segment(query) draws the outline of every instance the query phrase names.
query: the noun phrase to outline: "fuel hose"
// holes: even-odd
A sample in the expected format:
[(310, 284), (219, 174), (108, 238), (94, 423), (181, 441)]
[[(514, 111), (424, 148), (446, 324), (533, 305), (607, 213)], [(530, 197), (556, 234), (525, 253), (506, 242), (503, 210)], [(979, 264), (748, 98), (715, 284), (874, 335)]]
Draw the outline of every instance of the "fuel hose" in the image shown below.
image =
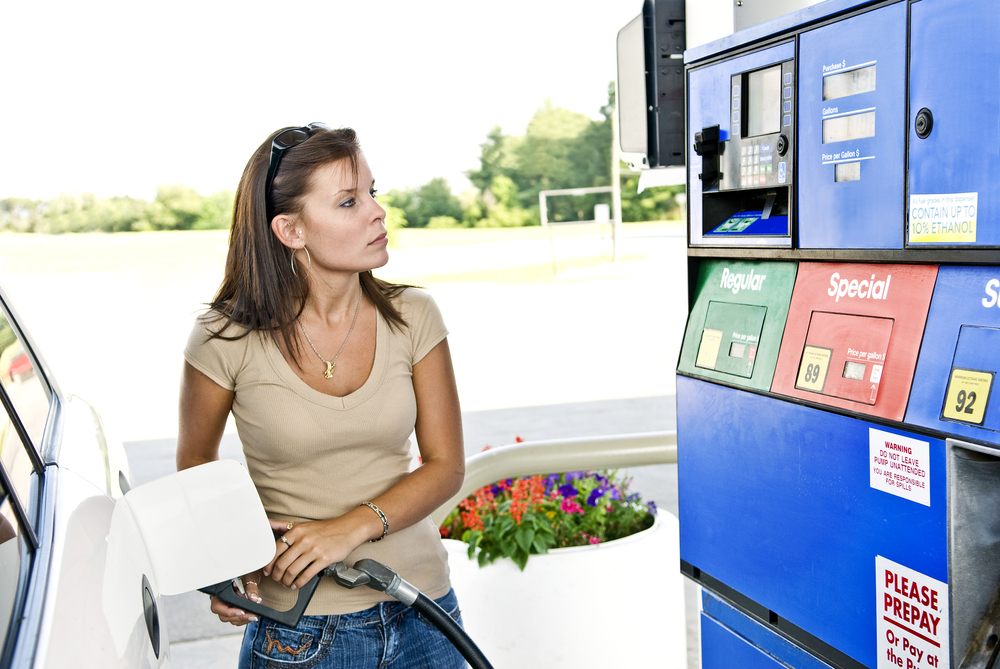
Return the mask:
[(419, 591), (416, 587), (399, 577), (393, 570), (374, 560), (363, 559), (356, 562), (353, 568), (341, 562), (331, 565), (301, 588), (295, 605), (289, 611), (279, 611), (245, 598), (236, 592), (231, 581), (226, 581), (201, 589), (204, 593), (216, 596), (230, 604), (271, 619), (290, 627), (296, 627), (318, 584), (321, 576), (330, 577), (341, 586), (352, 589), (363, 585), (385, 593), (420, 613), (436, 627), (458, 650), (473, 669), (493, 669), (491, 664), (461, 626), (435, 602)]
[(324, 575), (331, 575), (338, 584), (351, 588), (364, 585), (376, 590), (382, 591), (425, 616), (455, 647), (463, 656), (473, 669), (494, 669), (481, 651), (458, 623), (434, 601), (419, 591), (416, 587), (399, 577), (394, 571), (378, 562), (370, 559), (363, 559), (356, 562), (353, 568), (349, 568), (343, 563), (336, 563), (324, 571)]

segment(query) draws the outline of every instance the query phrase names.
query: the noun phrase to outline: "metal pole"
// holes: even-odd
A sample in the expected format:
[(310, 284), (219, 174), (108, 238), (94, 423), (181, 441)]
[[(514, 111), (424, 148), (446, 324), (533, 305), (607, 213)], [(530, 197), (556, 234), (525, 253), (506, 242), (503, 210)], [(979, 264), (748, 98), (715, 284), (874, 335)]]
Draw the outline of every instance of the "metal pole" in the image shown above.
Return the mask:
[(614, 107), (611, 114), (612, 134), (611, 165), (612, 181), (612, 219), (613, 263), (617, 263), (619, 259), (618, 236), (622, 221), (621, 194), (619, 136), (617, 109)]

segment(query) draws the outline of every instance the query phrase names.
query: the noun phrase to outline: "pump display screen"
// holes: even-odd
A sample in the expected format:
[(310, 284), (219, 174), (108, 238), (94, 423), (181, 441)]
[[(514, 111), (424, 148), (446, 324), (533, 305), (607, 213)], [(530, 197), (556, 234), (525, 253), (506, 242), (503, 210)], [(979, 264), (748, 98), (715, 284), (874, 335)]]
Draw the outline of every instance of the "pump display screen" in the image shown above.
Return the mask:
[(781, 114), (782, 73), (781, 65), (746, 74), (747, 137), (775, 133), (780, 130)]
[(866, 367), (865, 363), (849, 361), (847, 361), (844, 368), (843, 375), (844, 378), (854, 380), (863, 381), (864, 379)]
[(827, 76), (823, 79), (823, 100), (829, 100), (872, 91), (876, 90), (876, 65), (870, 66)]
[(823, 144), (866, 138), (875, 136), (875, 110), (866, 112), (823, 119)]

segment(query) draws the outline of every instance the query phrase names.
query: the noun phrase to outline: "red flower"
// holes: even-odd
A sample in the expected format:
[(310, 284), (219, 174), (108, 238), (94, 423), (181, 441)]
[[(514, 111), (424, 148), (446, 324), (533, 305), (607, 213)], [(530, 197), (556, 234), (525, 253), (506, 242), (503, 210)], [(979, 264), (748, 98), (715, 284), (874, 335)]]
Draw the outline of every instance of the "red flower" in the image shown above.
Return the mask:
[(472, 510), (470, 511), (462, 511), (461, 515), (462, 517), (462, 521), (466, 528), (473, 530), (483, 530), (484, 526), (481, 518), (477, 510)]
[(442, 538), (446, 538), (450, 537), (451, 533), (450, 529), (446, 527), (443, 526), (438, 529)]
[(471, 530), (484, 530), (484, 525), (480, 513), (481, 509), (489, 507), (493, 505), (493, 496), (490, 491), (490, 487), (487, 486), (476, 491), (473, 497), (467, 498), (458, 503), (461, 510), (462, 521), (465, 527)]
[(521, 437), (516, 435), (515, 439), (515, 443), (521, 443), (525, 440)]
[(517, 524), (520, 524), (523, 514), (529, 510), (536, 507), (544, 501), (545, 487), (545, 479), (539, 475), (527, 477), (517, 480), (511, 489), (512, 498), (511, 505), (511, 514)]

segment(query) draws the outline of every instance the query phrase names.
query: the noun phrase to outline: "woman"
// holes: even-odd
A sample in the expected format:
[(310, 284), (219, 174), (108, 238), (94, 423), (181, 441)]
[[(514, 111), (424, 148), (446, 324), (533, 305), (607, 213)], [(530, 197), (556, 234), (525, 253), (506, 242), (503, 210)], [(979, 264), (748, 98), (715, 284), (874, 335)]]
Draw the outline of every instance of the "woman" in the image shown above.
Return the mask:
[[(375, 200), (374, 178), (352, 130), (313, 125), (277, 131), (253, 153), (238, 186), (225, 277), (208, 313), (199, 319), (186, 345), (181, 390), (177, 463), (179, 470), (216, 459), (229, 412), (233, 413), (249, 470), (277, 536), (275, 556), (261, 571), (243, 577), (247, 596), (284, 611), (294, 603), (298, 589), (331, 563), (370, 557), (389, 566), (458, 619), (458, 605), (449, 583), (446, 554), (428, 514), (458, 491), (465, 472), (459, 403), (444, 324), (433, 300), (420, 290), (381, 282), (370, 271), (388, 262), (385, 211)], [(246, 626), (239, 667), (280, 666), (283, 661), (311, 667), (458, 667), (466, 665), (445, 638), (414, 612), (371, 588), (345, 589), (323, 577), (300, 625), (294, 630), (213, 599), (210, 607), (225, 622)], [(422, 464), (411, 472), (409, 438), (415, 428)]]

